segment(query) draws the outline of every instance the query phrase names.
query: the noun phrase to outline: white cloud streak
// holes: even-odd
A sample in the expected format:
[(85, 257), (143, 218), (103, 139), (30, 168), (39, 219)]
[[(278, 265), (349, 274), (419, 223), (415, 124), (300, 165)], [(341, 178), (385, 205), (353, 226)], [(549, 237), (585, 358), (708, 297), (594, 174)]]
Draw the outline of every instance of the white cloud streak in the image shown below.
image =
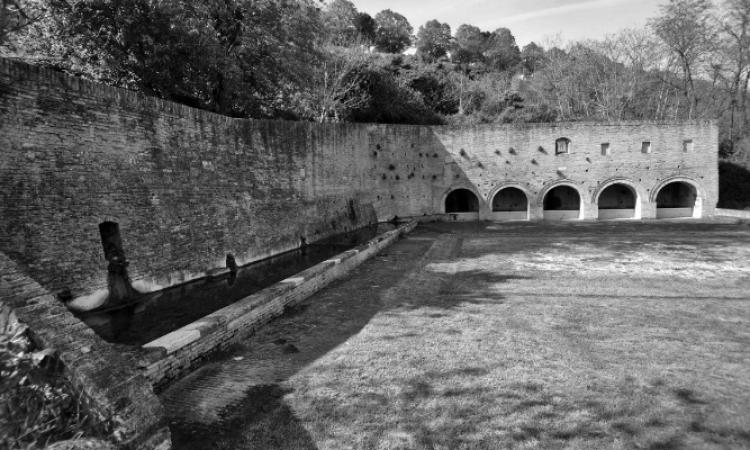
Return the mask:
[(583, 2), (543, 9), (515, 15), (503, 18), (503, 23), (512, 23), (531, 20), (539, 18), (559, 15), (574, 12), (595, 9), (606, 8), (628, 3), (632, 0), (591, 0)]

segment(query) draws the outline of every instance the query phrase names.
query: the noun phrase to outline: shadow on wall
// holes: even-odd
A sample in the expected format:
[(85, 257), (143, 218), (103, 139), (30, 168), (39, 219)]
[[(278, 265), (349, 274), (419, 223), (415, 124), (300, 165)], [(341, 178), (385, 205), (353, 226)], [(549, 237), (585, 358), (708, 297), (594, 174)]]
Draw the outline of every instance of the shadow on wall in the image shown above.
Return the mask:
[(373, 127), (368, 133), (368, 146), (369, 156), (367, 172), (360, 186), (366, 198), (374, 203), (379, 221), (388, 221), (396, 217), (421, 217), (447, 213), (477, 212), (482, 209), (484, 200), (477, 195), (477, 187), (469, 178), (459, 163), (460, 156), (452, 156), (442, 138), (433, 128), (427, 127), (391, 128), (383, 127)]
[(750, 207), (750, 172), (747, 168), (735, 163), (722, 160), (719, 164), (719, 193), (718, 208), (743, 209)]

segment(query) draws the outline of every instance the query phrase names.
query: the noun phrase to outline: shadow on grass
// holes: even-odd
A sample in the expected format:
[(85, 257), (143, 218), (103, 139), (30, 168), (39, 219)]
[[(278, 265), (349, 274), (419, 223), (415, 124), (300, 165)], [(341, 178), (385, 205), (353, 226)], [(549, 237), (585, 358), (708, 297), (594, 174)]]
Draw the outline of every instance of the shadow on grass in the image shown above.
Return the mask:
[(194, 450), (212, 449), (221, 450), (229, 450), (249, 448), (304, 450), (317, 448), (306, 429), (301, 425), (289, 407), (283, 402), (283, 396), (289, 392), (276, 385), (253, 386), (245, 392), (245, 397), (242, 401), (226, 411), (220, 421), (209, 426), (197, 423), (176, 422), (171, 424), (173, 444), (175, 449)]
[[(398, 408), (380, 414), (364, 409), (364, 405), (347, 404), (345, 412), (363, 414), (387, 419), (386, 430), (395, 426), (411, 439), (409, 448), (507, 448), (526, 445), (536, 448), (609, 448), (618, 443), (626, 448), (671, 449), (690, 447), (747, 448), (750, 443), (750, 431), (743, 428), (741, 419), (735, 426), (707, 419), (721, 405), (702, 399), (690, 389), (659, 384), (650, 386), (630, 385), (616, 393), (593, 390), (586, 394), (546, 390), (542, 384), (519, 382), (485, 388), (479, 379), (487, 374), (487, 370), (470, 368), (465, 371), (431, 371), (420, 377), (405, 379), (400, 383), (403, 390), (398, 397)], [(370, 439), (368, 448), (377, 448), (387, 441), (387, 433), (375, 434)], [(446, 388), (454, 382), (463, 384), (462, 388)], [(681, 401), (678, 405), (673, 404), (675, 398)]]
[[(214, 356), (209, 363), (189, 376), (190, 382), (174, 391), (166, 390), (162, 396), (169, 416), (181, 417), (179, 409), (184, 407), (179, 397), (191, 394), (190, 383), (198, 386), (205, 385), (201, 380), (221, 377), (220, 373), (236, 354), (242, 354), (250, 367), (263, 367), (271, 372), (268, 385), (255, 386), (245, 391), (241, 400), (226, 407), (219, 414), (220, 420), (209, 424), (179, 421), (170, 426), (175, 447), (188, 449), (281, 448), (302, 449), (315, 448), (313, 440), (282, 398), (287, 393), (274, 383), (287, 379), (360, 331), (384, 307), (381, 300), (382, 290), (372, 288), (395, 284), (408, 274), (413, 262), (430, 248), (433, 239), (419, 240), (403, 240), (379, 255), (379, 259), (367, 276), (354, 276), (350, 282), (338, 282), (316, 295), (314, 302), (309, 300), (285, 309), (283, 314), (228, 352)], [(419, 386), (415, 386), (413, 395), (418, 395)], [(393, 340), (403, 336), (391, 336)]]

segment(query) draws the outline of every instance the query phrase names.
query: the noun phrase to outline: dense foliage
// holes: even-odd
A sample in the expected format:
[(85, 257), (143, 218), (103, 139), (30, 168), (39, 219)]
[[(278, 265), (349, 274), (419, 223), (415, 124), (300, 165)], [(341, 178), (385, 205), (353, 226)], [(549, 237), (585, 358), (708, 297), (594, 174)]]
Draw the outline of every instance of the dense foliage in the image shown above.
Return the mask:
[(8, 450), (44, 448), (46, 444), (63, 439), (77, 438), (84, 434), (96, 435), (97, 431), (83, 410), (81, 402), (72, 389), (56, 372), (56, 364), (50, 352), (42, 350), (35, 350), (26, 335), (26, 327), (17, 323), (7, 326), (3, 325), (0, 331), (0, 447)]
[[(307, 0), (209, 0), (198, 2), (183, 0), (0, 0), (0, 41), (4, 55), (51, 65), (72, 73), (231, 116), (326, 121), (367, 121), (419, 124), (597, 120), (601, 121), (644, 120), (718, 119), (724, 158), (747, 154), (750, 131), (750, 0), (664, 0), (660, 13), (644, 29), (623, 31), (600, 40), (567, 43), (529, 43), (520, 50), (510, 29), (483, 30), (470, 24), (460, 25), (452, 35), (450, 26), (434, 19), (419, 27), (417, 34), (403, 15), (387, 9), (372, 16), (358, 10), (350, 0), (332, 0), (325, 4)], [(413, 45), (417, 54), (401, 54)]]

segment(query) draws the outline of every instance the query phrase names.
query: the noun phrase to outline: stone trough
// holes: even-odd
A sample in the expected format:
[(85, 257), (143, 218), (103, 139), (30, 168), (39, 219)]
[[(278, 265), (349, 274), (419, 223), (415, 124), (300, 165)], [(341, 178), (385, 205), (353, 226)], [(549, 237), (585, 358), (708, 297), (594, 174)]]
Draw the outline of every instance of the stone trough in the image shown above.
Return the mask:
[(418, 222), (412, 221), (377, 236), (361, 246), (341, 253), (261, 291), (257, 292), (200, 319), (143, 345), (149, 365), (145, 369), (145, 377), (157, 388), (182, 375), (215, 351), (222, 349), (246, 336), (265, 323), (282, 314), (288, 308), (296, 305), (332, 282), (342, 277), (360, 264), (397, 240), (400, 236), (413, 230)]

